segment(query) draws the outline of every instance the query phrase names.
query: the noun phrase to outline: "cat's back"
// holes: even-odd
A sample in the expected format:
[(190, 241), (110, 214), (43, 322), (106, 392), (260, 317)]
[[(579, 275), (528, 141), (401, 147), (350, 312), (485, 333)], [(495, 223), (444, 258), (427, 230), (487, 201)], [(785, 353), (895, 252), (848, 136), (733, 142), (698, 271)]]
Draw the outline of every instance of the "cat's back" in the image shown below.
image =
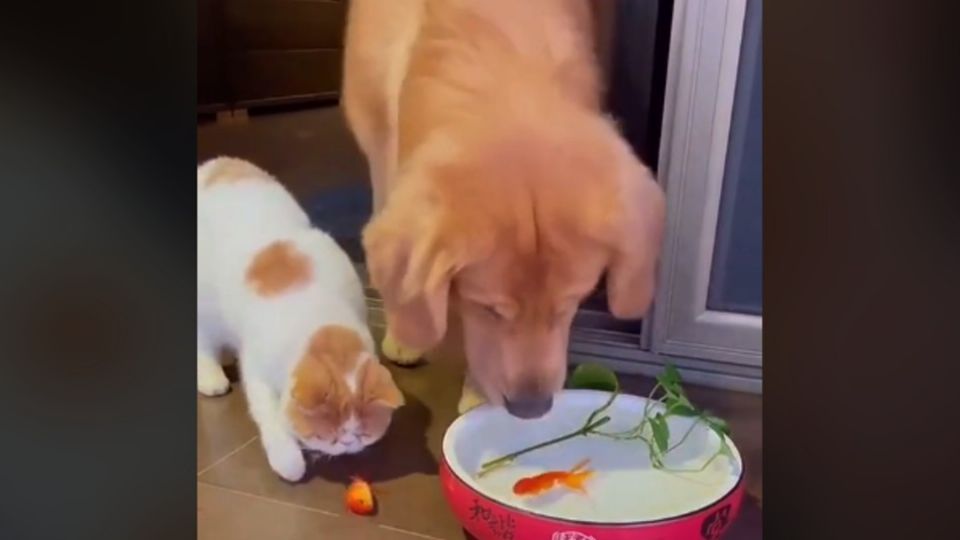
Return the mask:
[[(274, 310), (301, 313), (301, 318), (314, 324), (366, 323), (366, 302), (362, 282), (354, 265), (347, 254), (329, 234), (314, 228), (308, 228), (270, 245), (267, 249), (275, 252), (268, 257), (265, 250), (256, 256), (248, 269), (246, 285), (256, 296), (263, 314)], [(272, 295), (268, 285), (272, 281), (276, 282), (276, 292)], [(257, 267), (262, 260), (263, 266)]]
[(311, 229), (296, 236), (296, 242), (307, 255), (311, 261), (313, 270), (313, 276), (318, 293), (329, 298), (339, 297), (350, 306), (365, 306), (365, 302), (362, 282), (354, 264), (347, 253), (328, 233), (315, 229)]
[(208, 238), (198, 238), (198, 243), (208, 242), (220, 248), (228, 247), (238, 249), (259, 247), (275, 238), (287, 235), (309, 227), (309, 218), (290, 193), (270, 174), (248, 161), (229, 157), (218, 157), (199, 165), (197, 175), (198, 235), (205, 234)]
[(247, 161), (231, 158), (217, 158), (198, 166), (198, 294), (214, 296), (212, 300), (227, 320), (227, 324), (242, 335), (248, 326), (273, 335), (296, 333), (295, 326), (325, 323), (365, 325), (366, 305), (361, 281), (348, 255), (328, 234), (311, 227), (308, 217), (290, 193), (271, 175)]
[[(253, 257), (244, 272), (243, 280), (239, 281), (232, 297), (240, 301), (230, 311), (241, 315), (236, 321), (251, 345), (262, 351), (299, 350), (303, 343), (317, 328), (332, 325), (353, 329), (373, 351), (373, 342), (367, 324), (366, 302), (361, 281), (349, 257), (329, 235), (319, 230), (310, 228), (274, 242)], [(294, 355), (283, 356), (288, 359), (300, 356)]]
[(205, 162), (197, 168), (197, 251), (198, 273), (198, 311), (206, 319), (215, 320), (230, 316), (236, 317), (244, 304), (244, 283), (249, 266), (256, 255), (275, 242), (309, 229), (309, 219), (289, 192), (271, 175), (248, 161), (229, 157), (219, 157)]

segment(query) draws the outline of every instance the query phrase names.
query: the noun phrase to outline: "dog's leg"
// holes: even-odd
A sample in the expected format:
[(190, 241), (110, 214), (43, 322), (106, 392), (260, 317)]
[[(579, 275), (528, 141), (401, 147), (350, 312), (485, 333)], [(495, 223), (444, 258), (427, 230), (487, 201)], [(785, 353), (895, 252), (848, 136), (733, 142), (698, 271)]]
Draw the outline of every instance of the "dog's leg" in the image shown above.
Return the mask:
[(423, 357), (424, 352), (404, 347), (398, 343), (393, 337), (388, 327), (381, 344), (381, 349), (385, 357), (399, 365), (411, 365), (416, 363)]
[(393, 185), (395, 172), (397, 167), (398, 152), (396, 134), (396, 129), (392, 127), (378, 140), (378, 144), (373, 145), (372, 151), (367, 155), (371, 178), (371, 184), (373, 195), (373, 203), (374, 215), (378, 214), (386, 203), (387, 196), (390, 186)]
[(476, 407), (485, 404), (486, 400), (476, 386), (469, 374), (467, 374), (464, 379), (461, 396), (457, 408), (459, 414), (463, 414)]
[(368, 159), (371, 182), (371, 187), (373, 199), (373, 216), (377, 215), (382, 209), (385, 203), (386, 191), (386, 170), (385, 165), (382, 160)]
[[(368, 160), (371, 177), (371, 183), (373, 195), (373, 206), (375, 215), (381, 211), (385, 203), (391, 167), (390, 162), (394, 145), (388, 144), (384, 153), (373, 152), (368, 155)], [(388, 326), (387, 330), (381, 343), (381, 349), (385, 357), (399, 365), (408, 366), (416, 363), (423, 357), (423, 351), (415, 350), (401, 346), (392, 335)]]
[[(371, 176), (374, 199), (374, 211), (379, 213), (386, 201), (386, 193), (392, 180), (392, 175), (395, 174), (398, 150), (396, 136), (388, 135), (379, 159), (370, 159)], [(415, 364), (423, 357), (424, 351), (407, 348), (399, 344), (392, 334), (388, 326), (380, 346), (385, 357), (399, 365), (406, 366)], [(395, 129), (391, 129), (388, 133), (395, 133)]]

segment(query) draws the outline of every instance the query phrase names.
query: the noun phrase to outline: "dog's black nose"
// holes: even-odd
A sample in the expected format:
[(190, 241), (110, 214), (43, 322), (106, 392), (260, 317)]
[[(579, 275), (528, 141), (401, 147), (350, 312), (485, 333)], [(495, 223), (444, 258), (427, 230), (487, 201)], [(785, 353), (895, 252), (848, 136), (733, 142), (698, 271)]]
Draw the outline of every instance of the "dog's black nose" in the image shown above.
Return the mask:
[(553, 396), (548, 396), (544, 398), (522, 398), (513, 400), (505, 399), (505, 407), (512, 416), (523, 419), (532, 419), (541, 417), (552, 409)]

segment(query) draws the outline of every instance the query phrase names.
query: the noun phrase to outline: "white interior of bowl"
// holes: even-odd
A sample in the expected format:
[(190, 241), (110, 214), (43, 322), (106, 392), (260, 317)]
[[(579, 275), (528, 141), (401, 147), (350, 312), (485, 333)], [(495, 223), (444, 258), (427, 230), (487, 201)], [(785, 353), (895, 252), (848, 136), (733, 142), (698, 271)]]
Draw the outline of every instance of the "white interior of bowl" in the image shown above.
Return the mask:
[[(475, 475), (483, 462), (578, 429), (591, 412), (607, 401), (609, 393), (581, 390), (566, 390), (556, 397), (552, 410), (540, 420), (522, 420), (512, 417), (503, 408), (482, 406), (458, 418), (446, 432), (443, 442), (443, 453), (452, 471), (471, 488), (500, 503), (554, 519), (605, 524), (624, 524), (670, 519), (707, 507), (734, 489), (742, 472), (742, 462), (738, 451), (728, 438), (735, 459), (718, 457), (705, 470), (698, 472), (669, 472), (652, 468), (645, 443), (635, 440), (621, 441), (599, 436), (579, 437), (522, 456), (510, 465), (479, 478)], [(587, 481), (585, 495), (561, 487), (534, 498), (517, 497), (512, 491), (513, 485), (521, 478), (555, 470), (566, 470), (587, 457), (595, 475)], [(699, 468), (719, 447), (720, 437), (702, 425), (697, 425), (681, 445), (668, 454), (665, 465), (672, 469)], [(628, 429), (637, 424), (642, 416), (646, 398), (621, 394), (606, 412), (612, 419), (603, 429), (611, 432)], [(692, 419), (670, 417), (671, 445), (676, 444), (691, 425)]]

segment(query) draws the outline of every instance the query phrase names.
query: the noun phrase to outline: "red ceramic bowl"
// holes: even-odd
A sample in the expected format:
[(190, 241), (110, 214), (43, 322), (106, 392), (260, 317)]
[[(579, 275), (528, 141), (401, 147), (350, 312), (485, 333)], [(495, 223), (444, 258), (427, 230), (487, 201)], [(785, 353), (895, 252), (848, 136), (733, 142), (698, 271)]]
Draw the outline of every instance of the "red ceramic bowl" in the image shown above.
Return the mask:
[[(730, 440), (733, 458), (718, 457), (704, 472), (669, 473), (651, 468), (645, 445), (639, 441), (619, 441), (600, 436), (578, 437), (526, 455), (510, 465), (478, 479), (476, 474), (482, 462), (580, 428), (588, 414), (608, 400), (608, 393), (583, 390), (567, 390), (558, 395), (549, 414), (538, 420), (521, 420), (511, 417), (501, 408), (481, 406), (456, 419), (443, 437), (440, 476), (445, 496), (463, 527), (479, 540), (719, 540), (738, 513), (744, 489), (742, 459)], [(550, 470), (565, 470), (586, 457), (595, 473), (586, 483), (586, 495), (559, 488), (537, 497), (521, 498), (512, 494), (512, 486), (518, 479)], [(698, 468), (721, 444), (717, 434), (698, 425), (681, 444), (667, 456), (667, 466), (674, 469)], [(640, 420), (646, 399), (622, 394), (608, 411), (610, 432), (629, 428)], [(682, 418), (670, 418), (671, 446), (679, 441), (693, 420)]]

